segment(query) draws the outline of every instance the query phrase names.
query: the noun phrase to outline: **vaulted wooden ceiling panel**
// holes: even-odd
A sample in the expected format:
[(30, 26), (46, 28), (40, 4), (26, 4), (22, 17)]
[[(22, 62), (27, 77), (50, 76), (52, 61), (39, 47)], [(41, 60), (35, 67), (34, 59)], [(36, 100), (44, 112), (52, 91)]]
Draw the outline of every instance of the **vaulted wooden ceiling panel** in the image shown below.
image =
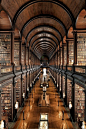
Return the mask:
[(32, 48), (36, 47), (35, 46), (35, 45), (41, 42), (48, 42), (52, 44), (52, 45), (56, 47), (56, 46), (55, 42), (51, 39), (47, 38), (41, 38), (39, 39), (34, 42), (33, 41)]
[(6, 8), (5, 9), (9, 14), (11, 18), (12, 20), (14, 16), (18, 9), (25, 3), (31, 0), (2, 0), (1, 5), (4, 7), (2, 8)]
[(16, 24), (20, 30), (21, 30), (24, 24), (30, 19), (35, 16), (43, 14), (52, 15), (55, 17), (56, 17), (62, 21), (63, 21), (63, 22), (65, 25), (67, 29), (68, 29), (71, 24), (72, 24), (71, 19), (67, 12), (61, 7), (56, 4), (49, 2), (37, 2), (39, 3), (35, 3), (29, 6), (21, 12), (21, 13), (18, 17), (16, 23)]
[(43, 27), (41, 26), (37, 28), (32, 31), (31, 32), (28, 36), (28, 40), (29, 42), (31, 38), (38, 33), (46, 32), (47, 33), (51, 33), (56, 37), (58, 37), (58, 40), (61, 41), (61, 37), (57, 31), (56, 32), (53, 28)]
[(45, 37), (51, 39), (58, 45), (58, 40), (56, 39), (57, 38), (52, 35), (47, 33), (43, 33), (39, 34), (33, 37), (30, 43), (31, 47), (34, 41), (35, 42), (37, 39)]
[(12, 25), (9, 17), (5, 11), (1, 11), (0, 14), (0, 29), (5, 29), (5, 30), (13, 28), (12, 27)]

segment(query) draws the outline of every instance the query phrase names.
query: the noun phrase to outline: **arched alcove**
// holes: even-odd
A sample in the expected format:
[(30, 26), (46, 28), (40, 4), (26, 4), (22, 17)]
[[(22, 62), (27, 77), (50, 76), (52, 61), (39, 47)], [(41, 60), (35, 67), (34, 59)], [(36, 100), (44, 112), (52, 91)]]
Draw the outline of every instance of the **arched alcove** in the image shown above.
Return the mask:
[(79, 14), (76, 20), (76, 29), (86, 29), (86, 10), (84, 8)]
[(68, 38), (73, 38), (73, 27), (71, 26), (68, 31)]
[(12, 28), (12, 25), (11, 20), (7, 13), (6, 12), (2, 10), (0, 13), (0, 29), (4, 30), (8, 30)]

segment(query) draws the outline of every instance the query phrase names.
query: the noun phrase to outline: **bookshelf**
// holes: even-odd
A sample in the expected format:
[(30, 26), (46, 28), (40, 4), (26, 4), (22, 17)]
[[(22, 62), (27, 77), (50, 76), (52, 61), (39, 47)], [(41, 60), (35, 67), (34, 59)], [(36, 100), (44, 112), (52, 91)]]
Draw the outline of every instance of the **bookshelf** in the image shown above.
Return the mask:
[(86, 33), (77, 33), (77, 65), (86, 65)]
[(26, 46), (22, 45), (22, 50), (21, 57), (21, 61), (22, 65), (25, 65), (25, 47)]
[(17, 103), (18, 101), (20, 106), (21, 101), (21, 76), (19, 76), (15, 78), (16, 86), (15, 84), (16, 92), (16, 97)]
[(26, 95), (26, 74), (23, 75), (22, 84), (22, 93), (25, 93)]
[(69, 65), (72, 65), (74, 62), (74, 41), (69, 41), (68, 43), (68, 47), (69, 53), (68, 51), (69, 55)]
[(19, 56), (20, 44), (19, 42), (14, 42), (14, 62), (15, 66), (19, 66)]
[(62, 88), (61, 90), (61, 74), (59, 74), (59, 90), (61, 93)]
[(26, 48), (26, 65), (28, 65), (28, 48)]
[(4, 33), (0, 33), (0, 64), (3, 65), (11, 65), (11, 33), (6, 33), (8, 34)]
[(4, 116), (4, 118), (7, 117), (9, 122), (10, 121), (12, 120), (12, 99), (11, 101), (12, 97), (12, 89), (11, 91), (12, 87), (12, 84), (8, 84), (2, 88), (1, 95), (1, 114), (2, 120)]
[(58, 67), (60, 63), (60, 52), (58, 50)]
[(73, 82), (69, 79), (67, 79), (67, 104), (69, 107), (69, 102), (72, 102), (72, 86), (71, 82)]
[(27, 74), (27, 88), (29, 85), (29, 71)]
[(68, 64), (67, 63), (67, 46), (64, 46), (64, 65)]
[(62, 64), (62, 47), (60, 51), (61, 53), (61, 66)]
[(83, 92), (84, 88), (83, 88), (79, 85), (75, 83), (75, 117), (78, 122), (78, 119), (80, 119), (80, 121), (84, 121), (84, 116), (85, 102), (85, 93)]
[(63, 88), (63, 92), (62, 90), (63, 96), (64, 99), (65, 95), (65, 76), (62, 76)]

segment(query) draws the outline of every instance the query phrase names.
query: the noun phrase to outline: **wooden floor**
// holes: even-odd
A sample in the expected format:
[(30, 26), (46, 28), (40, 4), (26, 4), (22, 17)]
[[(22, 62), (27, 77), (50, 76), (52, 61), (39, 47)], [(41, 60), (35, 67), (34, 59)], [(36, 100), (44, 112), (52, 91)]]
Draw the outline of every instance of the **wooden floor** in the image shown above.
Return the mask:
[[(48, 107), (39, 107), (38, 104), (38, 100), (41, 95), (43, 92), (42, 93), (42, 88), (40, 88), (40, 78), (36, 83), (27, 101), (26, 103), (25, 101), (25, 107), (23, 108), (24, 114), (25, 121), (24, 119), (23, 121), (23, 115), (22, 111), (13, 129), (38, 129), (39, 122), (40, 118), (40, 113), (48, 113), (48, 119), (49, 125), (49, 129), (74, 129), (72, 124), (69, 119), (69, 117), (64, 107), (63, 108), (63, 104), (59, 97), (58, 93), (57, 93), (53, 82), (52, 79), (50, 79), (49, 84), (49, 88), (47, 88), (47, 94), (49, 95), (50, 99), (50, 106)], [(64, 111), (64, 120), (62, 120), (62, 111)], [(28, 102), (30, 99), (30, 105), (29, 107), (29, 102)], [(60, 101), (58, 107), (58, 100)], [(34, 92), (35, 90), (35, 94)]]

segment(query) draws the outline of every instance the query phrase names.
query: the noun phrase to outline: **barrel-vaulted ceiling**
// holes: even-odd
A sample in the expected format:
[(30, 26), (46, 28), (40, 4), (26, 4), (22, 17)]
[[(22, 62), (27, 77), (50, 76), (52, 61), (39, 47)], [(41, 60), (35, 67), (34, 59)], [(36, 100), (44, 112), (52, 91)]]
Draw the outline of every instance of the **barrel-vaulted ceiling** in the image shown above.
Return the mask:
[(44, 54), (48, 56), (50, 58), (52, 55), (57, 49), (58, 45), (66, 34), (68, 30), (72, 25), (74, 29), (74, 27), (75, 21), (79, 13), (85, 6), (85, 0), (1, 0), (1, 5), (4, 9), (9, 15), (12, 21), (13, 27), (13, 28), (17, 27), (21, 33), (21, 36), (24, 36), (26, 40), (26, 42), (29, 47), (38, 57), (39, 59)]

